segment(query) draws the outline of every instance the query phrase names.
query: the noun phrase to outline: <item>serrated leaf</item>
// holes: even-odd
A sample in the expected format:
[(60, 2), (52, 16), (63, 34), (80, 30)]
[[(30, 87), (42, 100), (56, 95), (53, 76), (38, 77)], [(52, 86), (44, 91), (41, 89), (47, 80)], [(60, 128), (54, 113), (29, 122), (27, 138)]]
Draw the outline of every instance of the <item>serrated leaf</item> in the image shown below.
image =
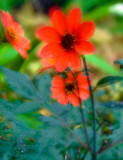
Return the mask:
[(119, 76), (107, 76), (98, 81), (97, 85), (95, 86), (98, 87), (102, 87), (113, 84), (118, 82), (123, 81), (123, 77)]
[(50, 91), (51, 85), (51, 76), (49, 74), (45, 74), (47, 75), (39, 76), (37, 79), (37, 87), (40, 94), (40, 97), (45, 100), (48, 101), (50, 100), (51, 90)]
[[(39, 110), (42, 106), (41, 107), (41, 102), (37, 101), (32, 101), (30, 102), (24, 102), (26, 103), (23, 102), (18, 105), (16, 110), (15, 111), (16, 115), (17, 114), (27, 113)], [(14, 103), (15, 105), (17, 104), (15, 103)]]
[(14, 109), (15, 111), (15, 106), (6, 100), (2, 99), (0, 99), (0, 113), (6, 118), (10, 120), (14, 120), (15, 118)]
[(0, 71), (1, 69), (4, 74), (5, 74), (7, 82), (11, 89), (23, 97), (31, 99), (37, 99), (38, 97), (37, 92), (34, 86), (27, 76), (18, 72), (10, 70), (4, 67), (0, 66)]

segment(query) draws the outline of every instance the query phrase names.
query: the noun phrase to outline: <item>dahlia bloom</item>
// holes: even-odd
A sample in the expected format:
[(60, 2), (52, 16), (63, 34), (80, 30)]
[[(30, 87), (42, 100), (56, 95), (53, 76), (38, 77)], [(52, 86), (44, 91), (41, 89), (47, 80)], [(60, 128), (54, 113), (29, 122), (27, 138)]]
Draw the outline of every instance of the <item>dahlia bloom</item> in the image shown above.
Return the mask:
[(5, 32), (6, 37), (9, 42), (20, 54), (23, 58), (27, 58), (28, 55), (27, 52), (30, 48), (30, 41), (24, 37), (24, 33), (22, 29), (21, 30), (21, 26), (18, 23), (14, 21), (13, 17), (7, 12), (7, 13), (1, 10), (0, 11), (0, 20)]
[(76, 76), (76, 80), (73, 76), (71, 72), (68, 72), (67, 74), (67, 78), (63, 78), (58, 75), (55, 76), (52, 81), (52, 88), (51, 86), (52, 94), (52, 98), (57, 99), (58, 102), (65, 105), (66, 104), (69, 102), (73, 104), (74, 107), (78, 106), (80, 104), (80, 100), (86, 100), (89, 96), (88, 85), (87, 76), (82, 75), (82, 73), (80, 73)]
[(81, 23), (82, 16), (79, 8), (75, 8), (77, 9), (72, 10), (66, 19), (65, 15), (59, 10), (55, 10), (52, 15), (51, 19), (52, 21), (53, 27), (44, 27), (40, 28), (37, 32), (38, 37), (43, 41), (47, 43), (42, 49), (40, 55), (44, 58), (48, 56), (50, 56), (54, 58), (55, 59), (55, 63), (56, 69), (60, 72), (64, 71), (67, 67), (77, 68), (81, 68), (81, 63), (80, 54), (84, 55), (89, 54), (95, 53), (95, 49), (92, 43), (88, 41), (93, 35), (95, 31), (95, 24), (92, 22), (87, 22)]

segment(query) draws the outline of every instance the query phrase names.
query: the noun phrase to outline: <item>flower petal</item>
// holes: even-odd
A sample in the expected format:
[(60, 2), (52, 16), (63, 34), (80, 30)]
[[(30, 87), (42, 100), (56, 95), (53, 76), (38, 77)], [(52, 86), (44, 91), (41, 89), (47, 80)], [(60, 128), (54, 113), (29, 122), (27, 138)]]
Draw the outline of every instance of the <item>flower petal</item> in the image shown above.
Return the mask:
[(81, 24), (78, 30), (78, 37), (80, 41), (87, 40), (91, 38), (95, 32), (95, 27), (96, 29), (95, 23), (91, 22), (85, 22)]
[(67, 21), (65, 15), (59, 10), (55, 10), (52, 15), (52, 21), (53, 25), (58, 32), (62, 35), (66, 34), (64, 33), (67, 32)]
[(81, 10), (78, 8), (74, 9), (70, 12), (70, 13), (68, 17), (68, 28), (69, 32), (74, 34), (78, 28), (81, 22), (82, 17)]
[(58, 102), (62, 104), (67, 104), (68, 102), (68, 98), (64, 91), (63, 87), (57, 86), (59, 87), (53, 87), (51, 88), (53, 96), (52, 94), (52, 98), (57, 99)]
[(27, 52), (26, 51), (30, 49), (30, 41), (24, 37), (19, 36), (16, 38), (18, 39), (12, 42), (10, 42), (16, 50), (20, 53), (23, 58), (27, 58)]
[(66, 105), (67, 104), (69, 99), (68, 98), (65, 94), (62, 93), (58, 98), (59, 99), (57, 99), (59, 103)]
[(82, 88), (80, 89), (79, 87), (79, 94), (81, 95), (79, 95), (82, 100), (84, 100), (88, 99), (90, 94), (88, 90), (86, 88)]
[(46, 57), (53, 57), (53, 56), (57, 57), (59, 52), (61, 51), (61, 48), (59, 44), (54, 43), (50, 43), (46, 45), (42, 48), (42, 49), (40, 53), (40, 56), (45, 58)]
[(70, 80), (68, 81), (74, 81), (74, 77), (72, 73), (73, 72), (68, 71), (70, 72), (67, 72), (67, 78), (64, 80), (66, 81)]
[(12, 17), (9, 13), (10, 12), (5, 13), (7, 12), (0, 10), (0, 19), (2, 24), (5, 30), (6, 29), (9, 27), (11, 27), (11, 26), (14, 21)]
[(20, 36), (19, 37), (18, 35), (17, 40), (13, 41), (14, 45), (16, 45), (18, 47), (22, 48), (26, 50), (29, 50), (30, 48), (30, 42), (27, 38)]
[(69, 60), (67, 56), (61, 55), (56, 59), (56, 63), (55, 66), (57, 71), (61, 72), (65, 70), (68, 66), (68, 64)]
[(24, 50), (20, 48), (18, 49), (19, 48), (15, 48), (25, 60), (28, 56), (28, 53)]
[(69, 98), (70, 104), (71, 102), (74, 107), (75, 107), (79, 105), (80, 103), (79, 104), (79, 99), (77, 95), (73, 94), (71, 94), (70, 96), (69, 94)]
[(15, 21), (12, 25), (12, 26), (15, 30), (18, 35), (23, 36), (24, 36), (24, 32), (21, 27), (20, 24), (19, 24), (16, 22)]
[(76, 71), (80, 70), (81, 66), (81, 60), (79, 56), (78, 56), (76, 52), (75, 53), (73, 52), (74, 53), (71, 52), (69, 56), (70, 61), (69, 64), (70, 62), (70, 67), (72, 67), (74, 71)]
[(59, 76), (55, 76), (52, 81), (52, 86), (57, 87), (61, 87), (62, 86), (63, 88), (64, 84), (63, 78), (62, 78)]
[(55, 64), (55, 60), (53, 58), (49, 57), (45, 58), (44, 58), (40, 60), (41, 63), (43, 67), (47, 68), (51, 68), (49, 67), (53, 68), (56, 66), (54, 66)]
[(88, 84), (87, 76), (82, 75), (82, 73), (79, 73), (77, 77), (77, 81), (79, 89), (80, 88), (88, 88), (89, 87)]
[(95, 52), (95, 48), (91, 42), (87, 41), (81, 41), (83, 42), (78, 42), (80, 43), (76, 44), (75, 48), (79, 54), (85, 55), (88, 54), (93, 54)]
[(41, 39), (43, 41), (48, 42), (46, 43), (56, 42), (56, 43), (61, 41), (61, 38), (57, 31), (52, 27), (44, 27), (40, 28), (37, 32), (37, 37)]

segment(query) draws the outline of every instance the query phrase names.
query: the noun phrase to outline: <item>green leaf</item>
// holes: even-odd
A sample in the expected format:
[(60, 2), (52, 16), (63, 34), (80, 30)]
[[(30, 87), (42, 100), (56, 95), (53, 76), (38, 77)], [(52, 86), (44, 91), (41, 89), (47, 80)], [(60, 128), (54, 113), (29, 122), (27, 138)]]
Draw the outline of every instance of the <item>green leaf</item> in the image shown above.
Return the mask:
[(109, 108), (122, 109), (123, 109), (123, 102), (119, 101), (111, 101), (103, 103), (102, 104), (102, 105)]
[(116, 64), (118, 64), (123, 65), (123, 59), (119, 58), (121, 59), (117, 59), (116, 61), (113, 62)]
[(96, 84), (96, 89), (98, 87), (102, 87), (113, 84), (118, 82), (123, 81), (123, 77), (117, 76), (108, 76), (106, 77), (105, 77), (98, 81), (97, 86)]
[[(32, 101), (30, 102), (24, 102), (26, 103), (23, 102), (17, 105), (17, 109), (15, 111), (16, 114), (19, 114), (33, 112), (39, 110), (42, 106), (41, 107), (41, 102), (37, 101)], [(15, 105), (17, 104), (15, 103), (14, 103)]]
[(120, 64), (120, 68), (122, 73), (123, 73), (123, 59), (118, 59), (114, 62), (116, 64)]
[(37, 87), (40, 94), (40, 97), (44, 100), (49, 101), (50, 100), (51, 90), (50, 91), (51, 86), (51, 82), (52, 80), (50, 75), (48, 74), (45, 75), (37, 77), (37, 81), (36, 79), (37, 83)]
[(12, 71), (4, 67), (0, 66), (0, 68), (4, 74), (5, 74), (7, 79), (6, 78), (8, 85), (9, 83), (10, 88), (18, 94), (22, 96), (23, 97), (31, 99), (37, 99), (38, 97), (38, 95), (36, 90), (32, 83), (27, 76), (18, 72), (14, 71)]
[(109, 2), (109, 3), (101, 5), (98, 6), (100, 7), (95, 7), (95, 9), (94, 9), (90, 12), (87, 14), (86, 15), (84, 18), (84, 19), (88, 19), (89, 16), (89, 19), (95, 20), (99, 20), (104, 17), (110, 14), (111, 14), (111, 8), (116, 4), (118, 3)]
[(101, 57), (94, 54), (92, 55), (87, 55), (86, 57), (87, 61), (91, 63), (93, 65), (97, 67), (102, 71), (106, 73), (112, 74), (115, 75), (122, 75), (119, 70), (118, 70), (110, 64), (108, 64), (110, 63)]
[(6, 100), (2, 99), (0, 99), (0, 113), (6, 118), (10, 120), (15, 120), (15, 116), (14, 112), (15, 110), (15, 106), (11, 103)]

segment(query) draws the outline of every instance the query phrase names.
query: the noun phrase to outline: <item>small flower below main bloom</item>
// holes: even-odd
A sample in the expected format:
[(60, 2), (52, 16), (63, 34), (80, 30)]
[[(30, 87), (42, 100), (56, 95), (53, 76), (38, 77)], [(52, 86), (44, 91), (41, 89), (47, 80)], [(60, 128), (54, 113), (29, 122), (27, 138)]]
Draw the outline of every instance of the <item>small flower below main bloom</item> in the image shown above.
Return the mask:
[(58, 75), (55, 76), (52, 81), (52, 89), (51, 87), (52, 93), (52, 98), (57, 99), (58, 102), (65, 105), (68, 103), (70, 103), (75, 107), (79, 105), (80, 103), (80, 101), (85, 100), (89, 97), (88, 85), (87, 76), (82, 75), (82, 73), (77, 74), (77, 75), (75, 78), (71, 72), (68, 72), (67, 74), (67, 78), (64, 78)]

